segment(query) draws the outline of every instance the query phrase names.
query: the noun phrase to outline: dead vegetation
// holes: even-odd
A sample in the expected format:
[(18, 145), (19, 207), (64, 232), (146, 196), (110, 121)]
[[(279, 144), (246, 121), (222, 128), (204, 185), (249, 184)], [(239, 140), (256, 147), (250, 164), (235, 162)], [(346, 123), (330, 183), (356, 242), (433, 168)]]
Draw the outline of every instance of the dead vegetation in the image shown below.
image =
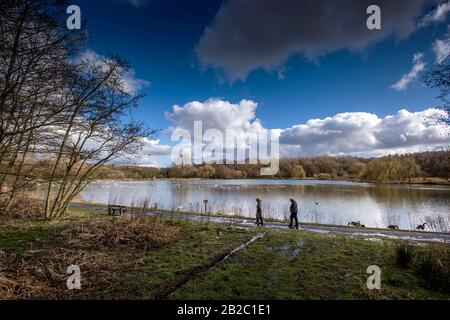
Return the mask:
[[(28, 251), (20, 256), (14, 253), (7, 254), (3, 253), (0, 258), (0, 299), (78, 299), (84, 296), (88, 297), (90, 292), (95, 291), (98, 298), (116, 297), (120, 296), (123, 286), (117, 279), (117, 273), (139, 267), (142, 263), (142, 259), (114, 259), (104, 254), (92, 254), (82, 250), (71, 250), (59, 248), (57, 249)], [(82, 272), (81, 278), (82, 290), (67, 290), (67, 267), (73, 264), (78, 265)]]
[[(107, 218), (103, 217), (86, 221), (65, 223), (52, 227), (55, 241), (51, 243), (38, 242), (30, 243), (30, 247), (19, 253), (15, 250), (0, 251), (0, 299), (88, 299), (94, 297), (98, 299), (124, 299), (140, 297), (140, 293), (122, 280), (128, 277), (134, 272), (138, 272), (144, 263), (145, 252), (177, 241), (180, 236), (179, 229), (156, 219), (144, 217), (125, 217)], [(66, 269), (71, 265), (78, 265), (81, 270), (81, 280), (82, 290), (68, 290), (66, 281), (69, 275)]]
[[(6, 218), (12, 219), (29, 220), (39, 220), (44, 218), (44, 209), (41, 203), (37, 202), (37, 201), (25, 196), (20, 196), (11, 203), (9, 203), (10, 200), (6, 197), (0, 197), (0, 216)], [(4, 209), (8, 206), (7, 210)]]
[(170, 226), (153, 218), (145, 217), (119, 217), (113, 219), (103, 220), (102, 223), (94, 222), (90, 222), (79, 224), (66, 228), (62, 233), (62, 235), (69, 238), (67, 244), (72, 247), (81, 248), (100, 248), (105, 247), (127, 249), (139, 249), (148, 250), (158, 248), (164, 245), (175, 242), (179, 237), (179, 232), (178, 228)]

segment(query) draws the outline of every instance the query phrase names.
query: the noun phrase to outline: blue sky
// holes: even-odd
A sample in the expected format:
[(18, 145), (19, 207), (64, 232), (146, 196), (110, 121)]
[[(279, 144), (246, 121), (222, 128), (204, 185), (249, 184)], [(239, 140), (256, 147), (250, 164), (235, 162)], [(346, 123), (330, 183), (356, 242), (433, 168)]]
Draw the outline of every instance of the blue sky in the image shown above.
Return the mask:
[[(204, 102), (212, 98), (238, 105), (243, 98), (257, 103), (254, 117), (246, 119), (250, 124), (258, 119), (265, 129), (286, 129), (305, 124), (312, 119), (324, 119), (343, 113), (366, 113), (376, 115), (379, 119), (398, 114), (399, 110), (406, 109), (412, 114), (423, 111), (438, 104), (437, 93), (421, 84), (420, 75), (437, 65), (436, 41), (441, 40), (443, 55), (448, 49), (448, 21), (445, 10), (438, 15), (432, 16), (424, 11), (433, 1), (415, 0), (417, 13), (399, 8), (390, 8), (387, 14), (385, 35), (366, 40), (355, 35), (354, 39), (333, 40), (345, 36), (337, 35), (329, 41), (326, 34), (318, 33), (317, 37), (325, 37), (319, 44), (306, 37), (296, 36), (302, 30), (288, 29), (294, 34), (283, 41), (272, 38), (274, 54), (265, 56), (260, 51), (253, 61), (262, 61), (259, 66), (249, 67), (253, 59), (251, 52), (242, 52), (247, 60), (236, 61), (248, 42), (225, 43), (231, 31), (233, 37), (252, 39), (254, 35), (248, 34), (255, 24), (261, 23), (260, 28), (269, 28), (271, 21), (256, 20), (258, 12), (247, 19), (245, 13), (253, 8), (244, 8), (240, 14), (235, 0), (230, 0), (226, 3), (218, 0), (172, 1), (152, 0), (142, 1), (122, 0), (92, 1), (78, 0), (72, 2), (80, 6), (83, 20), (88, 20), (87, 28), (91, 37), (88, 48), (101, 56), (111, 52), (126, 58), (135, 72), (134, 77), (149, 82), (138, 90), (145, 95), (134, 112), (135, 117), (146, 122), (152, 128), (165, 129), (182, 125), (168, 119), (167, 112), (171, 113), (174, 105), (186, 106), (193, 101)], [(444, 141), (420, 141), (415, 144), (399, 145), (361, 149), (344, 148), (333, 153), (368, 155), (400, 150), (422, 150), (441, 146)], [(168, 165), (167, 151), (144, 160), (159, 165)], [(404, 15), (399, 20), (406, 34), (396, 34), (396, 21), (387, 16), (396, 14)], [(227, 30), (227, 18), (237, 24), (242, 23), (243, 34), (238, 30)], [(170, 137), (163, 132), (158, 139), (158, 145), (171, 145)], [(403, 86), (395, 88), (395, 84), (410, 72), (410, 76)], [(345, 0), (342, 9), (344, 13), (353, 1)], [(208, 26), (212, 31), (211, 40), (204, 36)], [(308, 53), (309, 46), (326, 53)], [(257, 49), (265, 44), (255, 43), (248, 46)], [(275, 31), (280, 21), (272, 21)], [(312, 150), (307, 155), (317, 152), (304, 146), (302, 150)], [(383, 19), (383, 2), (379, 0)], [(306, 6), (311, 6), (310, 1), (304, 1)], [(418, 72), (413, 72), (414, 66), (418, 66)], [(284, 57), (276, 58), (281, 51)], [(319, 4), (317, 11), (324, 9)], [(285, 34), (285, 30), (279, 30), (280, 34)], [(275, 51), (277, 45), (283, 48)], [(367, 16), (362, 12), (362, 20)], [(274, 17), (266, 14), (264, 18)]]

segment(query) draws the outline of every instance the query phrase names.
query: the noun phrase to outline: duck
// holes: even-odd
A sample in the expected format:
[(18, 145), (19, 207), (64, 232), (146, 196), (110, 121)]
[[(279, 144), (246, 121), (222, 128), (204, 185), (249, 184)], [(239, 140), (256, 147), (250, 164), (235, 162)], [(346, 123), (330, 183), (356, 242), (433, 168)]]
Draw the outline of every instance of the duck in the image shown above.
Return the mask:
[(386, 228), (394, 230), (399, 230), (399, 227), (396, 225), (390, 225)]
[(360, 227), (361, 225), (360, 221), (351, 221), (353, 222), (349, 222), (348, 225), (349, 226), (351, 226)]
[(422, 223), (424, 224), (419, 224), (416, 228), (416, 230), (423, 230), (421, 231), (425, 230), (425, 225), (426, 227), (427, 223)]

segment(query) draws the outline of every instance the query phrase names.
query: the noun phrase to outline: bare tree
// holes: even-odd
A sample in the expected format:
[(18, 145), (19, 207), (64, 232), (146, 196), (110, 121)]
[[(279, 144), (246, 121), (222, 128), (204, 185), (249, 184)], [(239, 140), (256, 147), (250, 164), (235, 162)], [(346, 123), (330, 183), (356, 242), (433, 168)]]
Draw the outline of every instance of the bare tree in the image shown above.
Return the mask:
[[(424, 83), (430, 87), (439, 90), (439, 98), (442, 102), (444, 104), (440, 107), (444, 112), (436, 116), (438, 123), (446, 125), (448, 134), (450, 134), (450, 132), (448, 129), (450, 125), (450, 104), (448, 98), (449, 91), (450, 85), (450, 66), (447, 60), (438, 65), (435, 69), (428, 72), (423, 78)], [(431, 14), (437, 10), (441, 7), (449, 4), (449, 0), (442, 0), (430, 8), (428, 14)]]
[(74, 64), (77, 73), (69, 87), (70, 93), (69, 98), (74, 101), (72, 110), (63, 126), (55, 130), (59, 135), (60, 143), (55, 153), (54, 165), (48, 180), (47, 195), (45, 211), (48, 218), (60, 217), (64, 212), (71, 200), (91, 181), (97, 169), (109, 161), (135, 153), (141, 146), (143, 137), (156, 131), (147, 132), (141, 123), (130, 121), (124, 122), (125, 112), (134, 107), (140, 96), (127, 93), (122, 78), (128, 67), (126, 63), (117, 57), (95, 59), (83, 58)]
[[(69, 203), (95, 176), (96, 171), (108, 162), (135, 152), (140, 148), (144, 137), (156, 133), (145, 129), (142, 123), (133, 121), (129, 113), (141, 97), (126, 91), (123, 76), (128, 70), (128, 63), (117, 57), (88, 59), (79, 54), (84, 50), (86, 33), (68, 30), (65, 23), (67, 2), (60, 0), (1, 0), (0, 5), (0, 192), (9, 198), (3, 212), (8, 210), (18, 192), (31, 188), (30, 182), (40, 181), (46, 183), (45, 217), (50, 218), (59, 217), (65, 212)], [(42, 169), (38, 164), (46, 163), (46, 169)]]
[(23, 172), (28, 155), (34, 151), (32, 147), (33, 142), (40, 140), (44, 137), (43, 133), (52, 125), (64, 120), (64, 111), (70, 107), (63, 103), (61, 84), (70, 65), (69, 60), (83, 44), (85, 36), (81, 33), (69, 32), (63, 22), (65, 15), (65, 6), (63, 1), (4, 0), (0, 2), (0, 158), (0, 191), (8, 193), (11, 201), (16, 191), (20, 189), (24, 182), (33, 177), (31, 172)]
[(450, 65), (447, 63), (445, 63), (440, 65), (436, 68), (426, 74), (424, 78), (424, 82), (430, 87), (438, 89), (440, 93), (439, 97), (443, 104), (441, 107), (445, 112), (444, 116), (440, 116), (438, 120), (443, 124), (450, 125), (450, 100), (449, 102), (448, 97), (450, 86)]

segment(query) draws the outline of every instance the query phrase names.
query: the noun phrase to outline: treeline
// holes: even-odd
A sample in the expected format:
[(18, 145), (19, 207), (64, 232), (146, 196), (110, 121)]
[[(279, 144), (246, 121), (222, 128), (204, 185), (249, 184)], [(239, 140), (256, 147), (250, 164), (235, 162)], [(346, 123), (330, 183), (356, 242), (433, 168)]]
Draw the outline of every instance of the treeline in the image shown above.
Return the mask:
[[(281, 159), (279, 173), (275, 176), (268, 178), (293, 178), (300, 179), (304, 178), (327, 179), (345, 179), (388, 183), (405, 182), (416, 182), (421, 179), (439, 178), (446, 180), (450, 178), (450, 151), (439, 151), (401, 155), (395, 155), (368, 159), (348, 156), (340, 157), (323, 156), (300, 158), (287, 158)], [(148, 168), (128, 166), (106, 166), (98, 174), (98, 179), (147, 179), (170, 178), (199, 178), (226, 179), (261, 178), (259, 165), (219, 165), (213, 164), (212, 165), (178, 166), (163, 168)]]

